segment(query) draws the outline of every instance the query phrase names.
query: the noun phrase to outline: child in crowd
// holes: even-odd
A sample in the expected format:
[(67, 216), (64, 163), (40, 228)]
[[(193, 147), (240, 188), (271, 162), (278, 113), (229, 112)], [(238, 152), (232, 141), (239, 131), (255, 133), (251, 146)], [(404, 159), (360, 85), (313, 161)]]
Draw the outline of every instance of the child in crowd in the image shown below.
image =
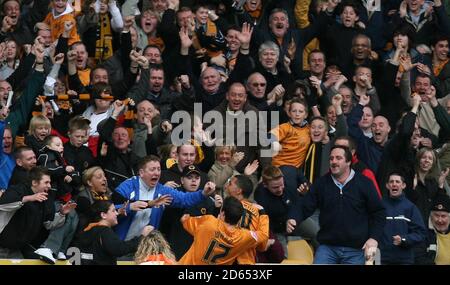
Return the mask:
[(177, 148), (178, 147), (173, 144), (168, 144), (161, 146), (158, 153), (161, 158), (161, 163), (162, 169), (168, 169), (177, 163), (177, 156), (178, 156), (177, 152)]
[(64, 146), (64, 158), (68, 164), (73, 166), (78, 173), (83, 173), (83, 171), (97, 164), (97, 162), (93, 155), (91, 151), (88, 147), (84, 145), (87, 141), (88, 137), (90, 121), (82, 116), (75, 116), (70, 120), (68, 124), (69, 128), (68, 133), (69, 141)]
[[(191, 216), (212, 215), (217, 216), (222, 205), (222, 197), (216, 194), (213, 198), (209, 197), (197, 205), (188, 209), (176, 208), (166, 208), (163, 214), (160, 229), (162, 233), (164, 233), (174, 252), (177, 259), (181, 258), (187, 251), (192, 243), (193, 239), (191, 235), (183, 229), (180, 220), (184, 213), (188, 212)], [(200, 184), (200, 170), (194, 165), (184, 167), (181, 177), (181, 186), (176, 190), (184, 192), (195, 192), (199, 190)]]
[(51, 129), (51, 123), (49, 119), (45, 116), (41, 114), (33, 117), (30, 122), (29, 127), (29, 134), (25, 138), (25, 144), (33, 149), (33, 150), (37, 156), (40, 150), (45, 146), (44, 141), (46, 137), (50, 135)]
[[(44, 141), (45, 147), (41, 149), (38, 159), (38, 164), (47, 168), (50, 172), (52, 187), (50, 195), (56, 195), (55, 204), (55, 211), (58, 211), (66, 205), (74, 209), (77, 204), (71, 200), (73, 191), (80, 185), (80, 178), (78, 172), (75, 171), (74, 167), (66, 164), (63, 158), (64, 145), (58, 136), (50, 135)], [(63, 225), (51, 231), (47, 239), (35, 253), (45, 261), (54, 264), (56, 261), (54, 257), (56, 255), (58, 259), (65, 260), (66, 258), (65, 253), (71, 242), (76, 230), (78, 222), (78, 217), (75, 211), (70, 211), (66, 216), (65, 221)]]
[(51, 38), (54, 43), (57, 39), (61, 36), (65, 30), (65, 26), (67, 22), (73, 22), (73, 27), (69, 35), (68, 44), (70, 45), (81, 40), (77, 32), (76, 23), (73, 12), (74, 10), (68, 0), (52, 0), (51, 2), (52, 8), (51, 12), (47, 14), (43, 22), (47, 24), (51, 29)]
[(280, 125), (270, 131), (274, 138), (272, 145), (273, 150), (278, 153), (272, 158), (272, 165), (280, 168), (285, 178), (287, 191), (292, 198), (296, 195), (298, 184), (305, 182), (304, 177), (300, 170), (303, 165), (306, 158), (307, 151), (311, 141), (309, 124), (306, 120), (308, 113), (308, 107), (305, 101), (295, 98), (290, 101), (287, 114), (289, 118), (289, 122)]
[(79, 173), (75, 171), (74, 167), (66, 163), (63, 157), (64, 147), (60, 138), (51, 134), (44, 140), (45, 147), (43, 147), (39, 153), (38, 160), (38, 165), (41, 165), (47, 168), (50, 172), (52, 185), (52, 190), (56, 191), (56, 199), (66, 202), (70, 200), (72, 196), (72, 191), (82, 184)]

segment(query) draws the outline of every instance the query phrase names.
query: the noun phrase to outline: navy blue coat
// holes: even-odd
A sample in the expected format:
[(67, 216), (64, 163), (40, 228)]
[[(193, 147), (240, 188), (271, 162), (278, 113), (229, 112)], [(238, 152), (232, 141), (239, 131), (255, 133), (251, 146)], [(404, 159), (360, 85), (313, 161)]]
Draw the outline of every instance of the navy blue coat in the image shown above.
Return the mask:
[[(398, 264), (414, 264), (414, 257), (413, 246), (417, 245), (425, 240), (427, 233), (425, 226), (418, 208), (402, 194), (399, 198), (383, 197), (383, 204), (386, 210), (386, 224), (384, 228), (383, 237), (379, 243), (379, 247), (381, 252), (381, 263)], [(400, 235), (404, 240), (399, 246), (393, 245), (393, 236)]]

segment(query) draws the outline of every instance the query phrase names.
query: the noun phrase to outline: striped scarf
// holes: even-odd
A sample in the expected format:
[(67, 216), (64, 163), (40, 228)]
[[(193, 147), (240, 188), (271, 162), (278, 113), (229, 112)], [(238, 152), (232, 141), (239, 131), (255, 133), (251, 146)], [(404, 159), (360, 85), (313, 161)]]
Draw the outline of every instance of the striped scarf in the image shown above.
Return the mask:
[(437, 65), (434, 65), (433, 63), (433, 70), (434, 76), (438, 76), (442, 70), (449, 61), (450, 60), (449, 58), (447, 59), (446, 60), (442, 62)]
[(100, 19), (98, 23), (97, 30), (97, 34), (98, 36), (96, 42), (96, 48), (95, 57), (96, 61), (100, 62), (104, 61), (113, 55), (112, 36), (112, 31), (111, 29), (110, 18), (107, 12), (104, 14), (100, 15)]
[(320, 175), (321, 162), (322, 148), (320, 145), (316, 148), (316, 144), (321, 144), (321, 142), (317, 143), (312, 143), (309, 147), (305, 161), (304, 166), (304, 173), (307, 180), (311, 183), (313, 183)]
[(108, 201), (109, 199), (109, 197), (104, 193), (98, 193), (94, 191), (90, 191), (91, 194), (93, 199), (96, 201)]

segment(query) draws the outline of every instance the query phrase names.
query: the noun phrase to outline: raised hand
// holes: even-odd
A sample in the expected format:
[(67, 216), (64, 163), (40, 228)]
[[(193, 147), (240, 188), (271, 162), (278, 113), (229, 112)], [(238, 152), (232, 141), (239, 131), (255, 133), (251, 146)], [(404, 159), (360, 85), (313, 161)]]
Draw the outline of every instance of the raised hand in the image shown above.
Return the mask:
[(362, 94), (360, 97), (359, 103), (364, 106), (368, 105), (370, 102), (370, 96), (365, 95), (367, 94)]
[(210, 196), (215, 193), (216, 187), (215, 183), (214, 183), (210, 181), (206, 183), (204, 188), (203, 192), (202, 192), (204, 196)]
[(60, 210), (61, 214), (65, 215), (69, 213), (71, 211), (77, 207), (77, 203), (76, 203), (73, 201), (69, 201), (63, 205)]
[(305, 195), (309, 190), (309, 185), (306, 181), (305, 183), (300, 184), (298, 188), (297, 187), (297, 192), (302, 195)]
[(253, 174), (258, 168), (259, 166), (259, 161), (257, 160), (255, 160), (251, 163), (247, 164), (247, 165), (244, 170), (244, 175), (249, 176)]
[(421, 63), (420, 62), (417, 66), (418, 71), (421, 73), (423, 73), (427, 75), (431, 75), (431, 71), (429, 67), (426, 65)]
[(136, 68), (137, 67), (139, 56), (141, 56), (141, 54), (135, 50), (131, 50), (130, 54), (129, 55), (131, 62), (136, 64)]
[(135, 22), (135, 16), (133, 15), (128, 16), (124, 17), (123, 21), (124, 23), (123, 31), (127, 32), (128, 31), (129, 31), (131, 27), (132, 27)]
[(1, 121), (5, 120), (8, 117), (9, 113), (10, 110), (9, 110), (8, 106), (2, 106), (2, 108), (0, 110), (0, 121)]
[(112, 116), (116, 118), (125, 111), (126, 104), (125, 106), (122, 101), (118, 100), (115, 100), (113, 104), (113, 111)]
[(1, 32), (5, 33), (9, 32), (12, 28), (13, 24), (12, 25), (13, 20), (8, 16), (4, 16), (2, 23)]
[(399, 12), (400, 18), (404, 18), (407, 14), (407, 4), (405, 0), (403, 1), (402, 1), (400, 5)]
[(181, 186), (174, 181), (167, 181), (164, 185), (172, 188), (177, 188)]
[(161, 124), (161, 128), (164, 133), (169, 133), (172, 129), (173, 128), (172, 124), (168, 121), (163, 121)]
[(412, 99), (412, 105), (416, 107), (418, 107), (419, 106), (421, 102), (421, 98), (419, 94), (415, 93), (413, 93), (412, 96), (411, 101)]
[(244, 152), (236, 152), (232, 157), (232, 159), (230, 161), (232, 167), (236, 166), (244, 157)]
[(190, 83), (189, 76), (187, 75), (181, 75), (179, 78), (179, 80), (183, 88), (188, 89), (190, 89)]
[(143, 122), (146, 125), (147, 129), (147, 130), (151, 131), (153, 126), (152, 125), (151, 119), (147, 117), (144, 117)]
[(67, 167), (66, 165), (65, 171), (69, 173), (73, 172), (74, 170), (75, 172), (75, 168), (72, 166), (68, 165)]
[(150, 64), (148, 59), (145, 56), (141, 55), (140, 55), (137, 60), (137, 62), (141, 68), (146, 69), (150, 68), (149, 67), (149, 63)]
[(57, 56), (52, 57), (52, 62), (55, 64), (57, 64), (61, 65), (63, 62), (65, 57), (64, 53), (60, 53), (56, 55)]
[(75, 25), (74, 21), (65, 21), (64, 24), (64, 31), (63, 36), (67, 38), (70, 34)]
[(24, 203), (29, 202), (42, 202), (47, 200), (48, 193), (44, 192), (40, 192), (32, 195), (25, 196), (22, 198), (22, 202)]
[(179, 7), (179, 0), (167, 0), (168, 4), (168, 8), (177, 11)]
[(272, 102), (275, 102), (283, 98), (285, 91), (284, 87), (280, 84), (277, 84), (272, 91), (267, 95), (267, 99)]
[(148, 201), (148, 207), (154, 207), (156, 208), (160, 206), (166, 206), (171, 204), (173, 200), (173, 198), (171, 195), (167, 194), (165, 195), (159, 196), (159, 197), (153, 200)]
[(142, 201), (136, 201), (130, 204), (130, 210), (135, 211), (140, 211), (145, 209), (150, 205), (146, 202)]
[(241, 48), (246, 49), (250, 48), (249, 47), (253, 31), (253, 27), (248, 23), (244, 23), (242, 27), (241, 31), (237, 36), (237, 37), (241, 44)]
[(427, 98), (428, 98), (430, 103), (432, 107), (436, 107), (438, 104), (438, 102), (436, 98), (436, 89), (432, 84), (429, 89), (426, 93)]
[(332, 98), (332, 104), (335, 108), (337, 107), (341, 107), (342, 105), (343, 100), (343, 96), (342, 95), (338, 93), (339, 94), (335, 94)]
[(155, 228), (151, 225), (149, 225), (145, 226), (142, 230), (141, 235), (145, 237), (149, 235)]
[(118, 215), (127, 216), (127, 214), (126, 210), (129, 204), (129, 200), (127, 200), (122, 206), (122, 207), (117, 210), (118, 214)]
[(223, 203), (223, 199), (220, 195), (216, 194), (214, 197), (214, 204), (216, 208), (218, 208), (222, 207)]
[(399, 62), (405, 72), (407, 72), (411, 70), (415, 67), (416, 67), (421, 63), (417, 63), (413, 64), (412, 65), (411, 58), (408, 54), (401, 54), (399, 58)]
[(72, 50), (67, 53), (68, 62), (70, 63), (74, 63), (76, 61), (77, 55), (76, 51)]
[(321, 85), (322, 81), (318, 78), (315, 76), (310, 76), (309, 79), (312, 85), (317, 91), (317, 94), (320, 98), (323, 94), (323, 90), (322, 92)]
[(100, 154), (103, 158), (104, 157), (107, 155), (108, 149), (108, 145), (105, 143), (103, 143), (101, 147)]
[(189, 36), (189, 32), (187, 27), (182, 27), (180, 30), (179, 34), (181, 45), (182, 48), (186, 48), (188, 49), (192, 44), (193, 43), (191, 38)]
[(450, 171), (450, 168), (446, 168), (445, 170), (441, 171), (441, 172), (438, 179), (439, 188), (443, 188), (444, 186), (444, 185), (446, 178), (448, 175)]

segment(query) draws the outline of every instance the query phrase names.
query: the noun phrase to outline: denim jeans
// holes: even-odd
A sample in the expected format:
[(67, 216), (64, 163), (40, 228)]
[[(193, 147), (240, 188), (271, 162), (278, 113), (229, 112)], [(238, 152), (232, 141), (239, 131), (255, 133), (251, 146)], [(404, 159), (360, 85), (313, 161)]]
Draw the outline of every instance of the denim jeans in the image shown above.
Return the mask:
[(299, 185), (307, 181), (302, 171), (294, 166), (290, 166), (284, 165), (285, 166), (280, 166), (279, 168), (283, 174), (284, 178), (285, 185), (285, 189), (291, 198), (299, 196), (298, 195), (297, 189)]
[[(73, 210), (67, 214), (65, 222), (61, 227), (51, 230), (47, 239), (40, 247), (45, 247), (50, 249), (54, 254), (58, 254), (59, 251), (65, 253), (71, 242), (76, 231), (78, 224), (79, 219), (77, 214), (75, 210)], [(55, 210), (58, 212), (62, 205), (58, 202), (55, 202)]]
[(364, 250), (360, 249), (353, 248), (341, 246), (321, 245), (317, 248), (314, 259), (314, 264), (343, 264), (364, 265), (365, 263)]

